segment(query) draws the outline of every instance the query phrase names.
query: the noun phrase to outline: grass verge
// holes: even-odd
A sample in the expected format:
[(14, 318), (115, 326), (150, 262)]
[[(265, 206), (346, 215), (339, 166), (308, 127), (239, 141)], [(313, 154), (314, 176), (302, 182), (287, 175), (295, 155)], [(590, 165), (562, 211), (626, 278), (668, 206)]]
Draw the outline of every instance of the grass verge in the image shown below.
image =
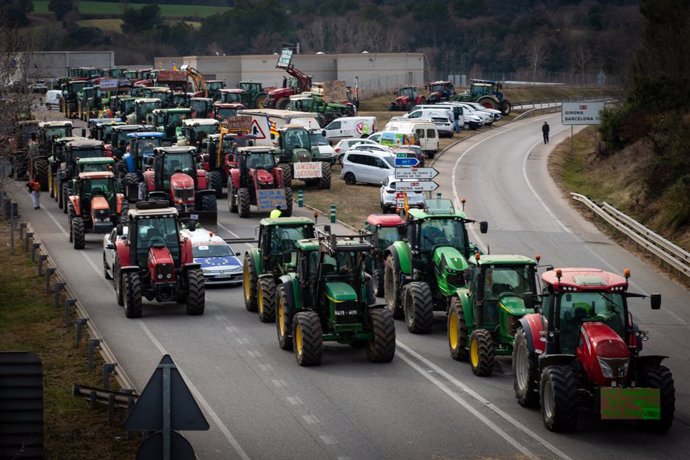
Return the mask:
[[(185, 17), (190, 18), (205, 18), (212, 15), (222, 13), (230, 9), (227, 7), (218, 7), (202, 5), (197, 5), (191, 3), (186, 5), (172, 4), (157, 4), (164, 18), (181, 18)], [(108, 15), (121, 15), (124, 10), (124, 5), (130, 8), (140, 9), (148, 4), (136, 3), (119, 3), (92, 1), (79, 1), (77, 7), (78, 12), (85, 15), (95, 15), (99, 16)], [(49, 0), (33, 0), (34, 14), (49, 15), (53, 14), (48, 8)]]
[(8, 225), (3, 220), (0, 224), (0, 335), (0, 351), (31, 351), (38, 355), (43, 364), (44, 398), (44, 436), (45, 458), (94, 459), (119, 459), (134, 458), (138, 443), (127, 439), (119, 424), (109, 425), (105, 405), (92, 411), (86, 401), (72, 396), (72, 385), (76, 383), (96, 387), (102, 387), (102, 362), (99, 355), (94, 370), (89, 370), (87, 365), (85, 339), (78, 347), (74, 341), (74, 328), (64, 328), (62, 308), (53, 308), (54, 294), (44, 294), (45, 281), (37, 276), (36, 267), (25, 253), (15, 233), (15, 255), (10, 255)]

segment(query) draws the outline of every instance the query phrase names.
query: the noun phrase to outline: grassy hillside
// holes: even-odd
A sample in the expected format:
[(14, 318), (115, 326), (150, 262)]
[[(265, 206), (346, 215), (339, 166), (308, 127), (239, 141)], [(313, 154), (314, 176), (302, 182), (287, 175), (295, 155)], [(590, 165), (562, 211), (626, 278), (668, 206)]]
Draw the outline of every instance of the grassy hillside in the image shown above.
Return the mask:
[[(231, 8), (195, 5), (191, 2), (187, 5), (174, 5), (158, 4), (162, 16), (166, 18), (204, 18), (219, 13), (223, 13)], [(124, 3), (116, 3), (92, 1), (79, 1), (77, 5), (78, 11), (84, 15), (104, 16), (109, 15), (122, 15), (124, 8)], [(33, 0), (34, 14), (41, 14), (48, 15), (52, 14), (48, 9), (48, 0)], [(127, 7), (139, 9), (146, 5), (129, 3)]]

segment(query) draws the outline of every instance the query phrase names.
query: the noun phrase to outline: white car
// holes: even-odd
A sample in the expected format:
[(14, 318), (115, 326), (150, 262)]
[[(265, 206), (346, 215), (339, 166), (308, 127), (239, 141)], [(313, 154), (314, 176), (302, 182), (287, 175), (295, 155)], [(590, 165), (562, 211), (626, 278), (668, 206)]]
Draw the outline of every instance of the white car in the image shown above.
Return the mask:
[[(395, 212), (397, 205), (397, 184), (404, 181), (396, 178), (392, 175), (387, 178), (387, 182), (383, 184), (380, 189), (380, 204), (382, 213)], [(425, 201), (424, 198), (424, 192), (406, 192), (408, 205), (413, 208), (424, 208)]]
[(367, 138), (350, 138), (346, 139), (343, 139), (338, 142), (334, 148), (338, 163), (342, 164), (342, 160), (345, 154), (351, 147), (357, 144), (364, 143), (371, 144), (376, 146), (380, 145), (378, 143)]
[(121, 227), (121, 234), (118, 235), (118, 226), (114, 227), (111, 232), (104, 235), (103, 242), (103, 270), (105, 279), (113, 279), (113, 268), (115, 257), (115, 243), (118, 239), (123, 240), (127, 238), (128, 228), (126, 225)]
[(348, 185), (353, 185), (358, 182), (379, 185), (384, 183), (389, 175), (394, 175), (395, 171), (395, 156), (393, 153), (380, 151), (361, 151), (349, 151), (345, 155), (340, 176)]
[(502, 114), (500, 110), (498, 110), (491, 108), (487, 108), (476, 102), (467, 102), (465, 103), (469, 105), (481, 112), (482, 111), (486, 112), (492, 115), (494, 121), (498, 121), (502, 118)]
[(200, 264), (206, 285), (217, 284), (241, 284), (243, 280), (243, 265), (241, 261), (238, 257), (240, 254), (234, 252), (230, 246), (221, 238), (208, 230), (201, 228), (197, 228), (193, 231), (184, 229), (180, 231), (181, 235), (190, 239), (192, 243), (193, 261)]
[(478, 110), (474, 107), (468, 103), (463, 102), (462, 105), (465, 112), (466, 113), (470, 112), (468, 113), (478, 116), (482, 119), (484, 125), (489, 125), (493, 123), (494, 119), (492, 115), (482, 110)]
[(454, 135), (454, 124), (449, 118), (445, 117), (432, 117), (431, 120), (436, 126), (437, 131), (439, 137), (447, 137), (452, 138)]

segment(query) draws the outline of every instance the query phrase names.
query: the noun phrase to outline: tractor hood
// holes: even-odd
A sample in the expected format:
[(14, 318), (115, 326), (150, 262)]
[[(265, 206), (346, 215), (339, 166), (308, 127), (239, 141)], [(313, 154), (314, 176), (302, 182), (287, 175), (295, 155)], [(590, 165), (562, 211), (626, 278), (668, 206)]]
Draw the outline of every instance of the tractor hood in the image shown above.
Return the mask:
[(331, 301), (335, 303), (339, 303), (347, 301), (357, 301), (357, 294), (352, 286), (344, 282), (327, 282), (325, 287), (325, 291), (327, 298)]
[(523, 298), (521, 296), (513, 295), (505, 295), (500, 297), (499, 302), (499, 307), (506, 311), (509, 314), (515, 316), (522, 316), (530, 313), (534, 313), (534, 309), (526, 308)]
[(433, 255), (433, 260), (434, 266), (438, 267), (445, 264), (445, 267), (455, 271), (464, 271), (469, 266), (467, 261), (461, 252), (457, 249), (451, 246), (443, 246), (435, 248)]
[(258, 169), (260, 170), (256, 170), (256, 181), (260, 184), (265, 185), (272, 184), (273, 182), (273, 175), (269, 172), (263, 169)]
[(465, 269), (469, 266), (468, 263), (460, 251), (451, 246), (442, 246), (435, 249), (432, 258), (435, 275), (438, 282), (438, 288), (444, 296), (452, 296), (457, 288), (465, 287), (464, 273)]
[(580, 329), (580, 343), (576, 352), (577, 356), (589, 378), (594, 382), (603, 385), (615, 380), (623, 378), (627, 375), (630, 353), (627, 346), (623, 340), (613, 329), (603, 322), (583, 322)]
[(92, 211), (103, 210), (109, 210), (110, 207), (108, 202), (105, 197), (101, 196), (96, 196), (91, 199), (91, 207)]
[(310, 162), (311, 160), (311, 154), (308, 150), (301, 148), (295, 148), (293, 151), (293, 162)]
[(194, 182), (193, 178), (188, 175), (184, 173), (174, 173), (171, 177), (170, 184), (173, 189), (194, 189)]

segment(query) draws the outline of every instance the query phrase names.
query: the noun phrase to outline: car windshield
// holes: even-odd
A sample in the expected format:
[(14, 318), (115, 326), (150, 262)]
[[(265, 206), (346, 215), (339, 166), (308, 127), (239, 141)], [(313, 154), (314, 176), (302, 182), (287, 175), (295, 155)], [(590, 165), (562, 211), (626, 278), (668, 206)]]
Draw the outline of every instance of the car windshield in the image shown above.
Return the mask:
[(224, 244), (209, 244), (205, 245), (193, 245), (193, 257), (196, 258), (229, 257), (233, 255), (231, 251), (230, 247)]
[(438, 218), (436, 219), (427, 219), (422, 221), (420, 231), (421, 247), (422, 251), (431, 251), (436, 245), (449, 245), (454, 247), (464, 253), (466, 245), (466, 233), (463, 220), (460, 218)]
[(579, 333), (580, 325), (583, 321), (602, 321), (610, 327), (621, 337), (625, 338), (625, 301), (622, 293), (614, 293), (585, 291), (581, 292), (566, 293), (559, 296), (560, 307), (561, 353), (574, 353)]
[(390, 165), (390, 166), (395, 167), (395, 158), (393, 157), (385, 156), (387, 157), (383, 157), (383, 160)]

